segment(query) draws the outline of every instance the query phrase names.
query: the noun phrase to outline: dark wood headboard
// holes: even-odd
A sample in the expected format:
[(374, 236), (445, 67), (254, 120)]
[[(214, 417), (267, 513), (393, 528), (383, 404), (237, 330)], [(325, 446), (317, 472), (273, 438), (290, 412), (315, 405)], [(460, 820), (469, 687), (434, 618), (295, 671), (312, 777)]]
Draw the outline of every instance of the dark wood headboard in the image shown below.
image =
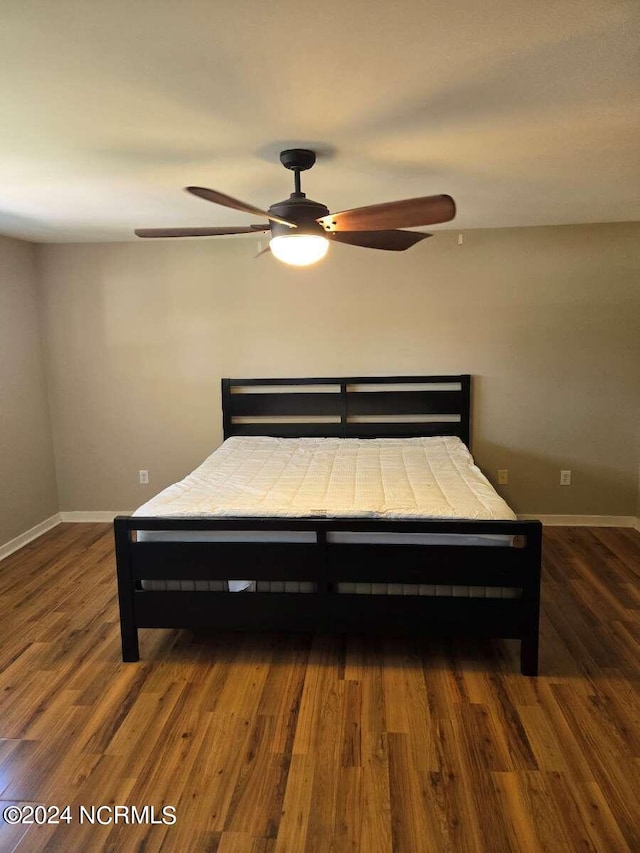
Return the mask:
[(261, 435), (291, 438), (300, 437), (347, 437), (358, 438), (457, 435), (468, 447), (470, 436), (470, 375), (450, 376), (408, 376), (252, 379), (222, 379), (222, 397), (224, 437)]

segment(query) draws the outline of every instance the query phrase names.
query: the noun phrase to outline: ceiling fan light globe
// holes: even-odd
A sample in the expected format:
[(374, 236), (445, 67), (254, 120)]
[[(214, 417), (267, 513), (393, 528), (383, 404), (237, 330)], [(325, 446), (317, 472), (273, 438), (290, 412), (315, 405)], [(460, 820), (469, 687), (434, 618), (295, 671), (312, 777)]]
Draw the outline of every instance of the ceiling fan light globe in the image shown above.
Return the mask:
[(270, 248), (273, 255), (279, 260), (287, 264), (295, 266), (307, 266), (315, 263), (324, 258), (328, 250), (329, 242), (325, 237), (317, 235), (293, 234), (273, 237), (270, 241)]

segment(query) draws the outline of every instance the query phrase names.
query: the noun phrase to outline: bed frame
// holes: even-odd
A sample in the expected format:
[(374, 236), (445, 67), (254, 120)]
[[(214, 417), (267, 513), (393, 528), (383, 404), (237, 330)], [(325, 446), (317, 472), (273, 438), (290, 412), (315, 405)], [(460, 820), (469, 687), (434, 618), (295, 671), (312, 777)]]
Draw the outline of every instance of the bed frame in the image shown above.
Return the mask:
[[(537, 521), (430, 520), (416, 521), (316, 517), (300, 518), (230, 518), (206, 519), (118, 517), (114, 521), (123, 661), (139, 660), (138, 628), (213, 628), (223, 630), (321, 631), (366, 633), (407, 632), (434, 637), (465, 636), (521, 640), (521, 673), (537, 676), (542, 524)], [(287, 437), (396, 437), (457, 435), (469, 446), (470, 375), (279, 379), (222, 379), (224, 436), (259, 435)], [(337, 593), (338, 581), (517, 587), (522, 594), (515, 598), (475, 598), (355, 594)], [(314, 593), (170, 591), (143, 590), (141, 580), (177, 578), (199, 580), (303, 580), (315, 582)], [(512, 547), (493, 545), (395, 544), (331, 542), (332, 533), (347, 532), (365, 533), (437, 533), (470, 535), (489, 534), (514, 537)], [(137, 541), (139, 531), (207, 532), (232, 538), (249, 533), (255, 541)], [(304, 533), (305, 542), (260, 542), (255, 539), (272, 531)]]

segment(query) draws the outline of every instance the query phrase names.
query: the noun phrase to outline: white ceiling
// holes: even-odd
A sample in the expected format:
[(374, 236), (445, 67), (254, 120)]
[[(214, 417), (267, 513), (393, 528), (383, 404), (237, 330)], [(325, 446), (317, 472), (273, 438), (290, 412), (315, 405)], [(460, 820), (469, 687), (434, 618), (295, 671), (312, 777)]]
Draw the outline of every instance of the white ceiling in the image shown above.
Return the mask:
[(316, 147), (321, 155), (314, 169), (303, 176), (303, 191), (334, 211), (378, 202), (446, 192), (458, 201), (458, 217), (446, 229), (640, 220), (640, 3), (636, 0), (329, 0), (99, 0), (1, 0), (0, 11), (0, 233), (42, 242), (128, 240), (134, 227), (244, 225), (256, 219), (203, 201), (181, 191), (186, 184), (207, 185), (263, 208), (289, 195), (293, 178), (277, 161), (283, 147)]

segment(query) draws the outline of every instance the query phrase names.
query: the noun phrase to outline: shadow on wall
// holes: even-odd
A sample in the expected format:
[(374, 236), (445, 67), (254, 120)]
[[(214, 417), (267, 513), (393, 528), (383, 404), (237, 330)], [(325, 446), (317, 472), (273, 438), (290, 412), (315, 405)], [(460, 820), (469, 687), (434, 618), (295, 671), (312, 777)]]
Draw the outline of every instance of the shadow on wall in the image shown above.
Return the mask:
[[(564, 456), (525, 452), (511, 446), (479, 440), (473, 446), (474, 459), (496, 490), (516, 513), (529, 514), (592, 515), (607, 515), (634, 516), (636, 504), (636, 492), (635, 473), (631, 465), (627, 471)], [(560, 485), (560, 471), (571, 470), (571, 485)], [(498, 484), (498, 469), (506, 469), (508, 473), (508, 484)]]

